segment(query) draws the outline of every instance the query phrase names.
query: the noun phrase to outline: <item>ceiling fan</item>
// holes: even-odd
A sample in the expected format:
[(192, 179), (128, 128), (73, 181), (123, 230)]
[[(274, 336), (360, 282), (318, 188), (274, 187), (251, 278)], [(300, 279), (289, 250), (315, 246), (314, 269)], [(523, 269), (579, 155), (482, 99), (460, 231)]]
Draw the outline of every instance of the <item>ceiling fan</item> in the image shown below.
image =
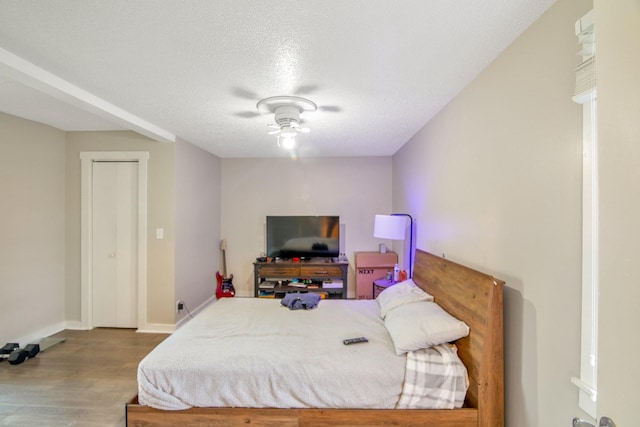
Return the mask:
[[(246, 88), (240, 87), (235, 87), (231, 89), (231, 94), (236, 97), (241, 99), (250, 100), (255, 102), (261, 98), (261, 97), (258, 93)], [(292, 93), (293, 95), (289, 98), (300, 98), (300, 96), (307, 96), (319, 90), (320, 86), (309, 84), (297, 87)], [(317, 111), (332, 113), (339, 113), (343, 111), (342, 107), (335, 105), (317, 105)], [(249, 111), (243, 111), (235, 112), (234, 115), (238, 117), (251, 119), (262, 115), (262, 113), (258, 111), (253, 110)]]
[(317, 105), (313, 102), (307, 99), (295, 96), (276, 96), (259, 100), (255, 107), (262, 113), (273, 113), (275, 123), (267, 125), (274, 130), (267, 133), (276, 135), (277, 139), (278, 145), (284, 148), (290, 149), (294, 147), (297, 135), (301, 133), (310, 133), (310, 128), (301, 126), (300, 115), (304, 112), (312, 112), (318, 109)]

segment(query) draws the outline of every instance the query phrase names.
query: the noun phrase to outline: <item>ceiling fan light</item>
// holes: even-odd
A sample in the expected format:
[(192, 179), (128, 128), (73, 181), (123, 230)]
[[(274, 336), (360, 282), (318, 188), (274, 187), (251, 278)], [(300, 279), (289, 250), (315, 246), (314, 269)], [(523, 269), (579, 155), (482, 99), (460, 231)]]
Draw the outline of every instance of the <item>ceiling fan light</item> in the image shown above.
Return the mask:
[(279, 135), (282, 137), (287, 138), (295, 138), (295, 137), (297, 134), (296, 130), (292, 128), (287, 126), (282, 128)]
[(310, 128), (301, 126), (300, 114), (306, 111), (317, 111), (317, 105), (311, 101), (303, 98), (292, 96), (278, 96), (263, 99), (259, 101), (256, 106), (259, 111), (273, 113), (275, 123), (268, 126), (275, 130), (267, 133), (276, 135), (278, 147), (293, 151), (295, 147), (296, 140), (295, 139), (299, 133), (308, 133)]
[(295, 137), (290, 137), (280, 136), (278, 139), (278, 145), (283, 148), (286, 149), (290, 150), (294, 148), (295, 146)]

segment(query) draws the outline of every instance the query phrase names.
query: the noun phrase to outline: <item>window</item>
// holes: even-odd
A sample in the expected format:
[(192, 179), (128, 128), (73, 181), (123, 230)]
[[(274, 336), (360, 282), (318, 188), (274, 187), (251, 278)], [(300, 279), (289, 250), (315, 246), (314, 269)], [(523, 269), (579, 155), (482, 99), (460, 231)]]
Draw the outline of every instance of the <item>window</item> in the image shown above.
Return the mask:
[(597, 97), (595, 67), (595, 42), (593, 10), (576, 22), (576, 33), (581, 50), (582, 61), (576, 68), (576, 85), (574, 101), (582, 105), (583, 109), (583, 196), (582, 217), (583, 221), (582, 236), (582, 311), (581, 362), (580, 377), (570, 379), (580, 389), (579, 406), (594, 418), (596, 417), (597, 386), (598, 290), (598, 192), (597, 127)]

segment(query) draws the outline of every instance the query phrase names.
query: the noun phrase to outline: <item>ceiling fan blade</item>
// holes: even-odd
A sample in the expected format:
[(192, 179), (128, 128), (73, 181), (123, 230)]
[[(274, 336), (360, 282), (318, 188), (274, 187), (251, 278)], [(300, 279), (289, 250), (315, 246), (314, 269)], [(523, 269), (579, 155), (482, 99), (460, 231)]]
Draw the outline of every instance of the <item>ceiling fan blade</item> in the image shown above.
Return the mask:
[(261, 115), (261, 114), (257, 112), (245, 111), (243, 112), (239, 112), (234, 114), (235, 116), (245, 118), (253, 118)]
[(280, 129), (280, 126), (279, 125), (275, 123), (270, 123), (272, 124), (268, 124), (267, 127), (275, 129)]
[(341, 112), (342, 110), (342, 108), (338, 106), (319, 106), (319, 110), (329, 112)]
[(296, 131), (303, 133), (309, 133), (311, 129), (306, 127), (302, 127), (304, 128), (297, 128)]
[(232, 94), (240, 98), (246, 99), (254, 101), (261, 98), (260, 97), (260, 96), (254, 92), (251, 91), (247, 89), (239, 87), (235, 87), (233, 88), (232, 89)]
[(276, 129), (278, 130), (269, 131), (268, 134), (273, 135), (278, 134), (280, 133), (280, 129)]
[(314, 92), (319, 89), (319, 86), (315, 85), (301, 85), (294, 91), (294, 95), (308, 95)]

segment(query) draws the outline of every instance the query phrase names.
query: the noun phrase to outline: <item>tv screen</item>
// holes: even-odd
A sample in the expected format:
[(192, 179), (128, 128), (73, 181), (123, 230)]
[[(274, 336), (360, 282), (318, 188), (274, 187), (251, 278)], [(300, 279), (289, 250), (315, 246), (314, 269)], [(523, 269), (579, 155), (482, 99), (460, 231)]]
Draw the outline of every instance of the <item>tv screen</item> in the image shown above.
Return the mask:
[(339, 257), (339, 233), (340, 229), (339, 216), (266, 216), (266, 236), (267, 256), (272, 257), (288, 258)]

